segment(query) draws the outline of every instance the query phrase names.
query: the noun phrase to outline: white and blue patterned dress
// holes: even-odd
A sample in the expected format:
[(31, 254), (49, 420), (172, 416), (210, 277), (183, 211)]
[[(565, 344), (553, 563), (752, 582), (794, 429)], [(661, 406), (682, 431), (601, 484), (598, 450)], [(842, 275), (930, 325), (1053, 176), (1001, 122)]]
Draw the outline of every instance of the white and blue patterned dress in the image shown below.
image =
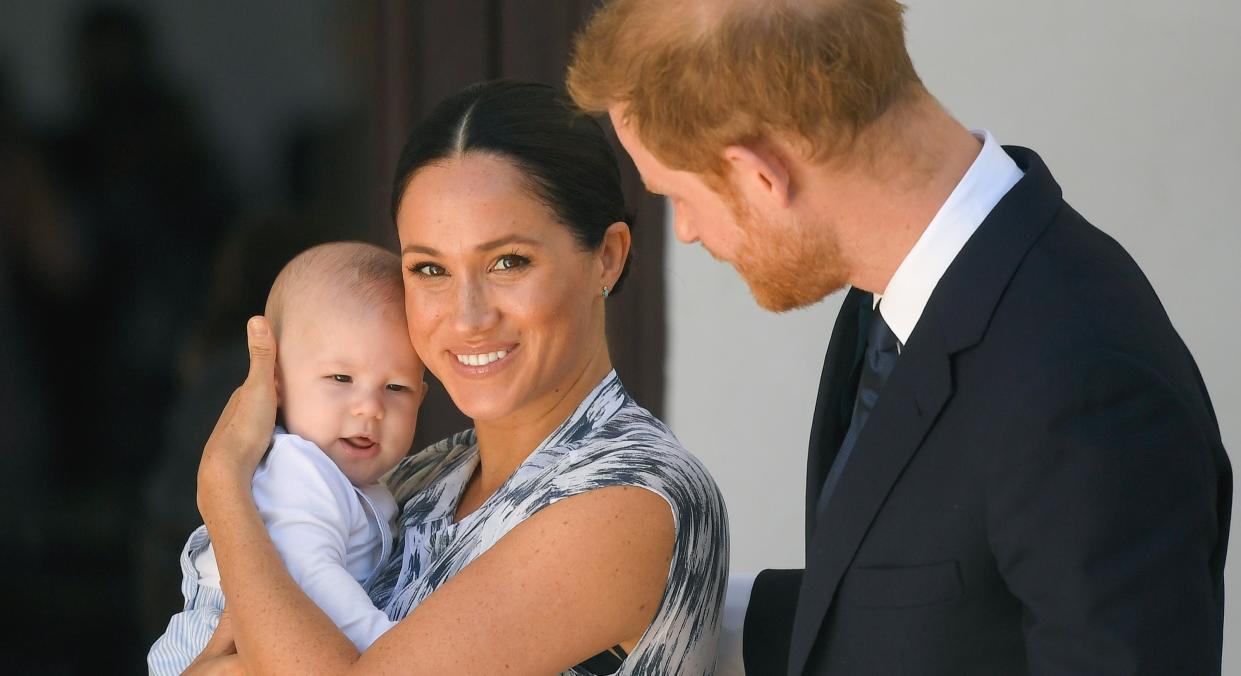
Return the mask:
[[(402, 511), (396, 525), (397, 539), (393, 556), (371, 585), (371, 599), (395, 621), (404, 617), (433, 592), (531, 515), (562, 499), (607, 486), (634, 486), (651, 490), (670, 503), (676, 530), (674, 549), (664, 594), (652, 624), (619, 666), (618, 674), (698, 676), (713, 673), (729, 556), (727, 517), (720, 492), (704, 466), (684, 449), (666, 426), (630, 398), (613, 371), (590, 393), (573, 414), (529, 455), (513, 474), (480, 508), (454, 524), (457, 503), (480, 458), (473, 429), (462, 432), (404, 460), (386, 479)], [(578, 676), (610, 672), (594, 669), (592, 660), (563, 673)]]

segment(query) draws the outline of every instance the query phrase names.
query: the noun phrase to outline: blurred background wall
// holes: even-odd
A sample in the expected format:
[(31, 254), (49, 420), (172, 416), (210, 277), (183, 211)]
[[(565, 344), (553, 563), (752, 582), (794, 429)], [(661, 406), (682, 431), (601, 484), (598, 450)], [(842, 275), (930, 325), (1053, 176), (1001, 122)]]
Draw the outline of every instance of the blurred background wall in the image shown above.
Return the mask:
[[(594, 0), (120, 0), (0, 0), (0, 365), (0, 590), (19, 627), (4, 638), (10, 673), (140, 673), (146, 648), (179, 604), (177, 552), (198, 519), (192, 495), (196, 458), (221, 406), (244, 373), (243, 319), (261, 310), (271, 279), (290, 256), (319, 241), (347, 238), (394, 244), (387, 208), (391, 167), (409, 129), (438, 99), (475, 80), (506, 76), (560, 84), (572, 34)], [(1075, 207), (1124, 244), (1148, 273), (1205, 374), (1230, 450), (1241, 440), (1241, 361), (1234, 356), (1241, 223), (1230, 201), (1241, 183), (1239, 5), (1221, 0), (1187, 3), (958, 0), (910, 0), (909, 27), (912, 56), (929, 88), (965, 123), (1041, 152)], [(839, 296), (786, 316), (761, 313), (731, 269), (671, 239), (658, 202), (642, 194), (627, 167), (639, 258), (627, 291), (608, 305), (617, 370), (641, 403), (665, 417), (688, 447), (706, 460), (729, 499), (736, 569), (800, 565), (805, 449), (818, 375)], [(420, 423), (419, 442), (430, 442), (466, 425), (437, 387)], [(1237, 583), (1229, 583), (1227, 673), (1241, 673)]]
[[(1001, 143), (1027, 146), (1039, 152), (1063, 189), (1067, 201), (1128, 249), (1147, 274), (1204, 375), (1234, 467), (1241, 456), (1241, 361), (1236, 348), (1241, 324), (1241, 213), (1235, 204), (1241, 185), (1241, 4), (1228, 0), (1167, 3), (1144, 0), (1040, 0), (906, 0), (909, 47), (917, 69), (932, 93), (967, 127), (989, 129)], [(806, 445), (824, 351), (843, 293), (812, 307), (780, 316), (760, 311), (735, 273), (697, 247), (678, 245), (668, 232), (668, 283), (669, 323), (667, 421), (687, 447), (706, 460), (723, 489), (731, 518), (734, 570), (802, 566)], [(1226, 576), (1225, 674), (1241, 674), (1241, 549), (1233, 536)], [(1241, 503), (1234, 499), (1234, 525), (1241, 514)]]

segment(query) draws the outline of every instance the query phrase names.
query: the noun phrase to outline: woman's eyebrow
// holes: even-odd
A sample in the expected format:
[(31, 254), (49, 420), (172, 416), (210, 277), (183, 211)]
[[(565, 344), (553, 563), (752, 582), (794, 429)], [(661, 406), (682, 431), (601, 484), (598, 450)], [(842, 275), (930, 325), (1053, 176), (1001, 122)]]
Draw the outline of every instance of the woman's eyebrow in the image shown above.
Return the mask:
[(485, 251), (512, 244), (524, 244), (532, 246), (538, 246), (540, 241), (518, 234), (512, 234), (483, 243), (474, 248), (478, 251)]
[(402, 255), (409, 253), (420, 253), (433, 256), (438, 256), (439, 252), (432, 248), (411, 243), (405, 246), (402, 250)]
[[(541, 243), (539, 241), (519, 234), (512, 234), (482, 243), (474, 247), (478, 251), (486, 251), (512, 244), (524, 244), (532, 246), (537, 246)], [(441, 253), (434, 248), (426, 246), (412, 243), (405, 246), (402, 250), (402, 254), (411, 253), (420, 253), (432, 256), (437, 256)]]

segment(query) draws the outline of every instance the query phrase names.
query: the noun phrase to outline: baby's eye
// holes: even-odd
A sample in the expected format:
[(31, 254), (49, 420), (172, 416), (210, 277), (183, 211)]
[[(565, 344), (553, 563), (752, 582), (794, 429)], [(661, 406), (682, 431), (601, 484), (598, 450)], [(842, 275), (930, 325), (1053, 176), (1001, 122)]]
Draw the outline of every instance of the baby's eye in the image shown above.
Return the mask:
[(530, 260), (525, 257), (517, 254), (507, 254), (497, 259), (493, 269), (503, 271), (516, 269), (528, 265)]
[(410, 387), (398, 384), (389, 384), (385, 387), (390, 391), (395, 392), (406, 392), (410, 391)]
[(425, 262), (414, 264), (408, 267), (410, 273), (418, 276), (433, 277), (443, 276), (446, 272), (442, 266), (433, 263)]
[(352, 377), (348, 375), (342, 374), (334, 374), (330, 377), (335, 381), (341, 383), (352, 383)]

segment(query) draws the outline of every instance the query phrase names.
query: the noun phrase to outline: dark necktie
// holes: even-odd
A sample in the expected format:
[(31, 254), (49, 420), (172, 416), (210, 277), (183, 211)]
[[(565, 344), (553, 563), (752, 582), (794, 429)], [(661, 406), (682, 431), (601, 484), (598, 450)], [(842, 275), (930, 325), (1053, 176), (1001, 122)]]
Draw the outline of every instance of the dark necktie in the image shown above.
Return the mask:
[(892, 371), (899, 356), (900, 343), (876, 307), (871, 320), (855, 402), (850, 423), (838, 452), (826, 477), (817, 508), (820, 513), (825, 509), (839, 481), (841, 475), (853, 451), (860, 433), (876, 403), (884, 384)]

